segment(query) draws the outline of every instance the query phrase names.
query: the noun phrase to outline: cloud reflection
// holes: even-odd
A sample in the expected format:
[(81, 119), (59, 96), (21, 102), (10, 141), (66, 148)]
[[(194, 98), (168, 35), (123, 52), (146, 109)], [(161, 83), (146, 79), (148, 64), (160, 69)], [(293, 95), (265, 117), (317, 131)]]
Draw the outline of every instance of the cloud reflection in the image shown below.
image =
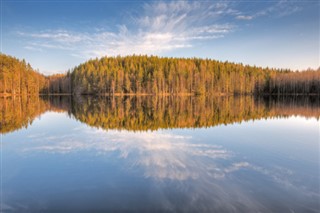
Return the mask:
[(181, 135), (171, 132), (162, 131), (150, 132), (138, 132), (111, 130), (107, 131), (100, 129), (95, 129), (86, 127), (72, 129), (70, 133), (59, 135), (50, 135), (43, 133), (30, 135), (26, 137), (33, 141), (22, 151), (26, 152), (37, 151), (55, 154), (66, 154), (83, 151), (91, 152), (101, 156), (110, 153), (116, 153), (119, 159), (124, 159), (124, 166), (126, 170), (142, 170), (144, 178), (152, 178), (158, 180), (177, 180), (181, 181), (186, 180), (207, 179), (206, 181), (222, 179), (231, 174), (240, 170), (245, 169), (270, 177), (273, 181), (288, 187), (293, 186), (287, 179), (288, 176), (292, 175), (292, 171), (281, 168), (275, 168), (270, 170), (257, 166), (245, 161), (236, 162), (233, 158), (235, 154), (229, 150), (214, 144), (197, 143), (194, 137), (186, 135)]
[[(57, 155), (66, 155), (78, 152), (82, 154), (86, 152), (93, 153), (97, 158), (112, 157), (116, 156), (120, 167), (124, 170), (126, 176), (142, 178), (146, 185), (152, 185), (150, 191), (160, 197), (156, 200), (160, 202), (163, 210), (199, 212), (236, 212), (272, 212), (269, 207), (273, 204), (267, 205), (260, 200), (270, 199), (263, 194), (259, 197), (253, 193), (265, 190), (273, 199), (273, 188), (281, 193), (276, 197), (278, 203), (288, 203), (290, 199), (301, 196), (312, 200), (319, 197), (317, 193), (296, 182), (298, 180), (293, 171), (280, 167), (276, 167), (269, 164), (263, 167), (253, 160), (248, 162), (223, 146), (215, 145), (213, 139), (208, 138), (206, 141), (198, 140), (194, 134), (187, 131), (180, 133), (173, 130), (166, 130), (139, 132), (95, 129), (87, 126), (81, 126), (71, 129), (66, 129), (64, 134), (51, 133), (33, 134), (26, 137), (28, 141), (27, 148), (23, 149), (24, 153), (44, 152)], [(119, 182), (112, 180), (113, 184), (118, 187)], [(293, 197), (283, 197), (284, 194), (289, 194)], [(180, 206), (181, 201), (186, 205)]]
[(76, 128), (70, 134), (53, 136), (49, 135), (34, 135), (30, 136), (34, 145), (23, 150), (26, 151), (41, 151), (53, 153), (67, 154), (71, 152), (86, 151), (93, 151), (100, 155), (111, 152), (119, 153), (119, 158), (124, 159), (129, 163), (128, 168), (137, 167), (141, 168), (144, 172), (144, 177), (150, 177), (160, 179), (168, 179), (177, 180), (196, 179), (209, 169), (208, 164), (210, 164), (212, 176), (219, 177), (223, 168), (218, 169), (218, 165), (215, 165), (215, 160), (227, 159), (231, 157), (232, 153), (220, 146), (200, 143), (192, 143), (192, 136), (187, 136), (159, 131), (157, 132), (141, 132), (119, 131), (112, 130), (107, 132), (103, 130), (95, 129), (82, 129)]

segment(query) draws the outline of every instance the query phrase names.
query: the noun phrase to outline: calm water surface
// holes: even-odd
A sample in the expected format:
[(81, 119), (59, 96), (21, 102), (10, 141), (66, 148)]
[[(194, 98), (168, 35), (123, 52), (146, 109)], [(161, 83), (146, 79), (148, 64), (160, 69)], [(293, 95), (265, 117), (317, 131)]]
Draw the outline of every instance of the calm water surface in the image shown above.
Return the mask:
[(2, 212), (124, 212), (128, 211), (133, 212), (319, 212), (320, 205), (319, 178), (319, 102), (312, 100), (283, 100), (244, 98), (165, 98), (160, 100), (155, 98), (101, 99), (85, 97), (78, 100), (67, 97), (28, 100), (1, 99), (2, 123), (1, 157), (2, 161)]

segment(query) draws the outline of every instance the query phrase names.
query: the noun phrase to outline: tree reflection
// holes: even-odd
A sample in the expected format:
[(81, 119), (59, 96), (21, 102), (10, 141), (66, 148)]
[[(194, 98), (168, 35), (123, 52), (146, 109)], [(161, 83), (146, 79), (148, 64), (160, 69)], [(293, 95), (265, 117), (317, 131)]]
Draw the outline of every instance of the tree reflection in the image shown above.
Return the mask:
[(188, 128), (209, 127), (219, 125), (258, 119), (274, 117), (303, 116), (309, 118), (313, 117), (318, 119), (320, 114), (320, 109), (319, 98), (315, 96), (283, 96), (279, 97), (275, 96), (260, 97), (250, 96), (163, 96), (129, 96), (107, 97), (79, 96), (51, 96), (37, 97), (30, 96), (28, 97), (9, 97), (0, 99), (1, 120), (0, 127), (1, 133), (7, 133), (31, 125), (34, 119), (47, 111), (67, 112), (71, 118), (72, 117), (88, 125), (105, 129), (127, 130), (140, 131), (173, 128)]

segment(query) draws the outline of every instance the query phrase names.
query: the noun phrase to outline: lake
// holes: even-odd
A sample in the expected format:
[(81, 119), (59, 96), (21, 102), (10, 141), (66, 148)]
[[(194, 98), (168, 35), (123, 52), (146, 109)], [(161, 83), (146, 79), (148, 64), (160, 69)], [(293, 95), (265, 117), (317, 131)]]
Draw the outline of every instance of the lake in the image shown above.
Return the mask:
[(3, 212), (209, 212), (319, 212), (320, 206), (319, 120), (320, 110), (319, 97), (264, 97), (242, 96), (211, 97), (169, 96), (91, 97), (45, 96), (44, 97), (0, 98), (1, 124), (1, 208)]

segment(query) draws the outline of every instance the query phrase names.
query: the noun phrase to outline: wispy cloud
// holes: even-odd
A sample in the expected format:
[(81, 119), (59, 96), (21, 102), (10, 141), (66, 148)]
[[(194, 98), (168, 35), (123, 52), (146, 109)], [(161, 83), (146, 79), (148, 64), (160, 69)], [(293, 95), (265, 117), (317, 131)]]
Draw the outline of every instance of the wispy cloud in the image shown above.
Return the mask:
[(106, 56), (141, 54), (146, 54), (165, 55), (171, 51), (194, 48), (206, 44), (210, 41), (221, 39), (242, 28), (241, 22), (249, 21), (251, 22), (260, 17), (273, 17), (277, 18), (290, 15), (300, 10), (302, 6), (297, 3), (283, 0), (267, 3), (264, 8), (258, 7), (252, 7), (252, 10), (242, 10), (239, 3), (226, 1), (215, 2), (209, 1), (155, 1), (148, 3), (143, 3), (139, 9), (139, 13), (127, 11), (127, 17), (124, 22), (116, 23), (112, 26), (104, 26), (93, 24), (92, 27), (75, 30), (65, 29), (60, 28), (56, 29), (44, 29), (37, 31), (30, 30), (17, 32), (15, 33), (26, 41), (24, 48), (30, 51), (39, 52), (45, 52), (51, 50), (61, 51), (63, 55), (84, 60), (97, 57)]
[(37, 47), (33, 45), (29, 46), (31, 45), (28, 45), (24, 47), (25, 49), (33, 51), (43, 52), (43, 49), (39, 47)]
[(116, 31), (109, 31), (102, 29), (94, 29), (90, 32), (78, 32), (65, 29), (51, 30), (45, 30), (38, 32), (17, 32), (20, 37), (28, 37), (30, 41), (26, 47), (27, 49), (32, 50), (59, 49), (69, 51), (72, 56), (85, 58), (98, 57), (106, 55), (150, 54), (156, 54), (176, 49), (187, 48), (193, 47), (195, 43), (204, 40), (211, 40), (221, 38), (234, 30), (234, 26), (230, 23), (218, 21), (223, 16), (232, 15), (236, 12), (229, 8), (227, 3), (197, 2), (177, 1), (171, 2), (159, 2), (145, 3), (140, 14), (129, 16), (129, 23), (119, 24)]
[(244, 15), (242, 14), (236, 17), (238, 19), (246, 20), (250, 20), (256, 18), (264, 16), (268, 16), (277, 18), (290, 15), (301, 10), (302, 9), (296, 1), (281, 0), (273, 3), (272, 5), (265, 8), (259, 11), (254, 12), (250, 15)]
[(249, 20), (253, 19), (253, 16), (237, 15), (239, 16), (236, 16), (236, 19), (243, 20)]
[(29, 34), (22, 32), (18, 32), (19, 35), (24, 36), (28, 36), (34, 38), (39, 38), (50, 39), (54, 40), (58, 42), (69, 43), (74, 43), (82, 41), (86, 39), (86, 38), (83, 37), (83, 35), (70, 34), (68, 31), (62, 30), (57, 30), (53, 32), (51, 31), (49, 31), (37, 33), (29, 33)]

